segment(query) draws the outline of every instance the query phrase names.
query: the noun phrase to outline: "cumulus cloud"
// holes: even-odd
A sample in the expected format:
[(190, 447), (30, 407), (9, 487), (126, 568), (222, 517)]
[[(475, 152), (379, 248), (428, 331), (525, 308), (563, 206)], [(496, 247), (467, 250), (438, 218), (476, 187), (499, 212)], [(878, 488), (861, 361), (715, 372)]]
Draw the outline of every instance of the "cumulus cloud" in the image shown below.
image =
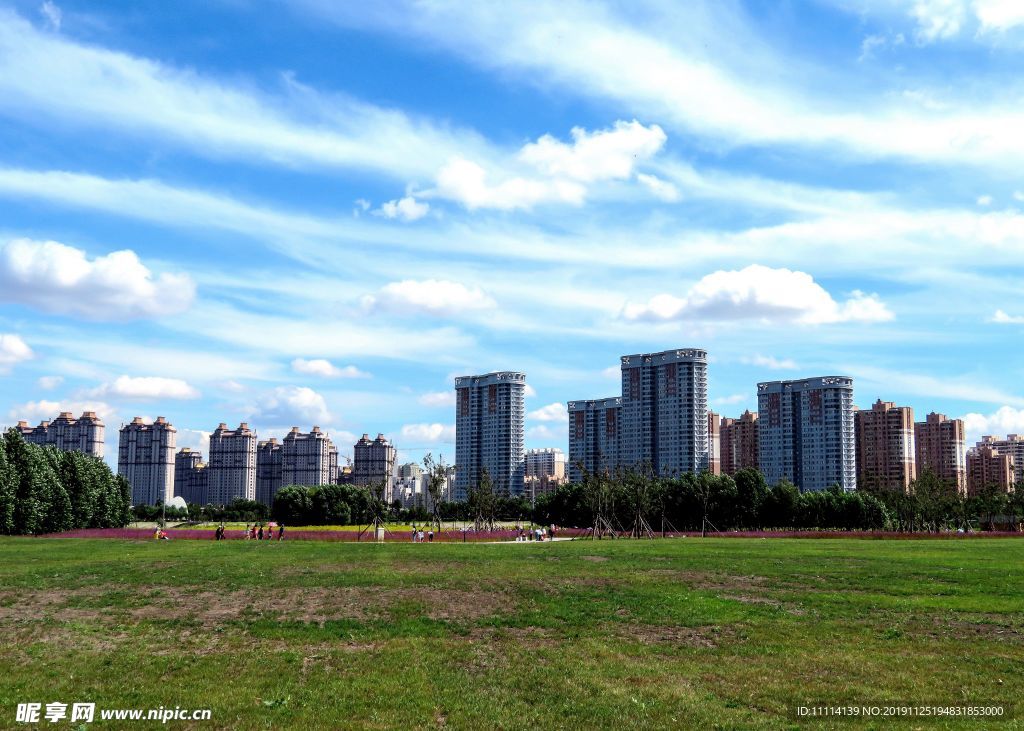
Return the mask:
[(986, 207), (990, 206), (993, 202), (993, 196), (985, 194), (977, 197), (976, 202), (978, 206)]
[(526, 438), (532, 440), (541, 440), (549, 442), (556, 442), (563, 445), (568, 439), (568, 429), (567, 425), (555, 427), (553, 428), (545, 424), (541, 424), (532, 427), (526, 431)]
[(915, 0), (910, 8), (910, 14), (918, 22), (917, 37), (920, 42), (931, 42), (950, 38), (958, 34), (966, 19), (967, 13), (966, 3), (962, 0)]
[(1003, 32), (1024, 24), (1024, 5), (1018, 0), (974, 0), (973, 5), (982, 32)]
[(441, 443), (455, 443), (455, 426), (437, 423), (404, 424), (401, 429), (401, 437), (406, 444), (410, 442), (414, 445), (431, 445)]
[(370, 375), (353, 365), (349, 365), (341, 367), (336, 366), (326, 359), (308, 359), (296, 358), (291, 363), (292, 369), (298, 373), (326, 378), (366, 378)]
[(1003, 406), (992, 414), (970, 413), (963, 416), (964, 426), (968, 445), (972, 445), (978, 441), (985, 435), (992, 435), (1002, 437), (1010, 433), (1024, 434), (1024, 408), (1019, 409), (1009, 406)]
[(469, 288), (462, 284), (450, 281), (429, 279), (430, 280), (405, 280), (387, 284), (375, 295), (368, 295), (362, 299), (364, 307), (369, 310), (395, 312), (402, 314), (420, 312), (437, 315), (452, 315), (465, 312), (490, 309), (496, 306), (494, 300), (478, 287)]
[(739, 393), (712, 399), (712, 403), (719, 405), (733, 405), (744, 402), (750, 399), (750, 394), (745, 394)]
[(388, 219), (397, 219), (406, 222), (415, 221), (425, 216), (430, 208), (428, 203), (417, 201), (411, 195), (400, 199), (388, 201), (382, 204), (380, 208), (375, 210), (374, 213)]
[(253, 414), (253, 422), (270, 427), (281, 427), (315, 425), (326, 425), (332, 422), (333, 418), (322, 395), (307, 387), (281, 386), (264, 395)]
[(448, 162), (438, 173), (436, 181), (437, 187), (433, 194), (459, 202), (470, 210), (481, 208), (492, 208), (501, 210), (528, 209), (542, 202), (557, 202), (578, 205), (585, 201), (585, 187), (573, 181), (529, 179), (519, 176), (510, 177), (496, 184), (489, 183), (487, 171), (480, 165), (472, 161), (457, 157)]
[(617, 121), (612, 129), (589, 132), (577, 126), (571, 130), (572, 144), (566, 144), (549, 135), (544, 135), (535, 142), (524, 145), (518, 157), (552, 178), (565, 178), (585, 183), (603, 180), (630, 178), (637, 163), (649, 159), (663, 147), (667, 138), (663, 130), (657, 125), (645, 126), (634, 119), (630, 122)]
[(602, 376), (606, 378), (621, 380), (621, 366), (609, 366), (601, 371)]
[(81, 250), (58, 242), (16, 239), (10, 241), (0, 249), (0, 299), (28, 305), (47, 312), (79, 316), (95, 320), (118, 320), (157, 317), (180, 313), (189, 307), (195, 294), (195, 285), (186, 274), (163, 273), (155, 277), (132, 250), (118, 251), (91, 259)]
[(839, 303), (807, 273), (781, 268), (775, 269), (759, 265), (752, 265), (740, 270), (718, 271), (701, 278), (682, 299), (670, 294), (659, 294), (645, 304), (627, 304), (622, 313), (627, 320), (668, 321), (685, 319), (790, 321), (805, 324), (819, 324), (851, 321), (862, 322), (879, 322), (893, 319), (893, 315), (877, 295), (854, 291), (845, 302)]
[(537, 393), (533, 386), (528, 383), (524, 387), (524, 395), (526, 398), (535, 397), (537, 396)]
[(528, 413), (528, 418), (539, 421), (548, 422), (568, 422), (568, 413), (566, 405), (560, 402), (555, 402), (542, 407)]
[(208, 460), (209, 454), (209, 442), (210, 432), (187, 428), (177, 427), (176, 443), (178, 449), (188, 448), (202, 453)]
[(40, 388), (44, 390), (52, 390), (60, 386), (64, 382), (64, 378), (61, 376), (43, 376), (38, 379), (37, 383)]
[(90, 392), (93, 397), (100, 398), (119, 398), (137, 400), (146, 400), (169, 399), (183, 400), (200, 398), (199, 392), (184, 380), (171, 378), (157, 377), (131, 377), (124, 375), (109, 383), (105, 383)]
[(456, 404), (456, 399), (454, 391), (443, 391), (439, 392), (431, 392), (420, 395), (417, 400), (422, 405), (433, 407), (452, 407)]
[(1011, 315), (1001, 309), (997, 309), (991, 319), (991, 322), (1002, 324), (1024, 324), (1024, 316), (1016, 315)]
[(5, 374), (10, 372), (14, 365), (34, 357), (34, 353), (31, 349), (19, 335), (15, 334), (0, 334), (0, 374)]
[[(435, 190), (425, 193), (457, 201), (469, 209), (492, 208), (501, 210), (528, 209), (542, 203), (582, 204), (586, 198), (588, 186), (601, 181), (631, 179), (637, 166), (653, 156), (663, 147), (667, 137), (658, 125), (646, 126), (634, 120), (616, 122), (613, 128), (590, 132), (578, 126), (570, 131), (571, 144), (547, 134), (522, 147), (517, 156), (519, 173), (498, 173), (496, 182), (492, 182), (490, 172), (475, 161), (459, 157), (452, 159), (438, 172)], [(673, 185), (650, 175), (645, 175), (639, 180), (661, 198), (672, 201), (678, 195)]]
[(70, 412), (77, 416), (86, 411), (94, 411), (100, 419), (107, 423), (109, 435), (111, 423), (116, 419), (116, 410), (104, 401), (88, 400), (64, 400), (58, 401), (46, 400), (32, 401), (12, 407), (9, 412), (9, 418), (13, 420), (25, 420), (32, 424), (45, 420), (50, 421), (57, 417), (61, 412)]

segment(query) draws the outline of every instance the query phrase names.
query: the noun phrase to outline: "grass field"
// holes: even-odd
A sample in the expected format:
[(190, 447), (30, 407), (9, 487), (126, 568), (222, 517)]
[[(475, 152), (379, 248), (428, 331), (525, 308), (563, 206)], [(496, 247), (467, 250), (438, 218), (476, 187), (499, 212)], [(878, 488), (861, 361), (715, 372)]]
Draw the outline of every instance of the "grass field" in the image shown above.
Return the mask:
[[(195, 728), (544, 728), (1024, 727), (1017, 709), (1024, 687), (1024, 539), (955, 541), (687, 539), (488, 545), (337, 544), (295, 541), (262, 545), (245, 542), (2, 539), (0, 551), (0, 728), (13, 727), (16, 703), (87, 700), (107, 708), (212, 708), (212, 721), (195, 723)], [(796, 705), (895, 704), (925, 705), (1004, 704), (1008, 718), (993, 720), (798, 720)]]

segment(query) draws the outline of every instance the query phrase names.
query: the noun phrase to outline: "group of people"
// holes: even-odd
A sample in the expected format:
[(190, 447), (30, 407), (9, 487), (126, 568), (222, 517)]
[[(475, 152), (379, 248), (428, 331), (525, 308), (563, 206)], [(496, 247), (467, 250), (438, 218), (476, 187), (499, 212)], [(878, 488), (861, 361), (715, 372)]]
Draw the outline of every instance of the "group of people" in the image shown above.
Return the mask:
[(518, 542), (554, 540), (555, 534), (555, 527), (553, 524), (547, 528), (539, 527), (533, 528), (528, 531), (517, 525), (518, 534), (515, 540)]
[(153, 538), (156, 540), (171, 540), (168, 534), (162, 527), (156, 527)]
[(411, 539), (413, 543), (433, 542), (434, 538), (434, 530), (431, 528), (425, 532), (422, 528), (417, 529), (417, 527), (413, 524), (411, 534)]
[[(272, 523), (265, 527), (261, 524), (247, 524), (244, 535), (246, 540), (274, 540), (274, 524)], [(226, 540), (225, 524), (221, 523), (217, 528), (215, 532), (215, 540)], [(285, 528), (283, 524), (276, 524), (278, 541), (283, 540), (284, 530)]]

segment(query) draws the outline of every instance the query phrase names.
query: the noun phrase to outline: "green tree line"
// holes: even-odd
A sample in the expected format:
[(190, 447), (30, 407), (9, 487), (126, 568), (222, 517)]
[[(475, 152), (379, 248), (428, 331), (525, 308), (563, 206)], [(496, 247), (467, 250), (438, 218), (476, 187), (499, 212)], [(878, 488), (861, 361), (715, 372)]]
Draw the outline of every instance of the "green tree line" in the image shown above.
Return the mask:
[(130, 522), (131, 488), (125, 479), (114, 474), (103, 460), (78, 452), (65, 452), (28, 443), (16, 429), (9, 429), (0, 440), (0, 533), (11, 535), (42, 534), (85, 528), (123, 527)]

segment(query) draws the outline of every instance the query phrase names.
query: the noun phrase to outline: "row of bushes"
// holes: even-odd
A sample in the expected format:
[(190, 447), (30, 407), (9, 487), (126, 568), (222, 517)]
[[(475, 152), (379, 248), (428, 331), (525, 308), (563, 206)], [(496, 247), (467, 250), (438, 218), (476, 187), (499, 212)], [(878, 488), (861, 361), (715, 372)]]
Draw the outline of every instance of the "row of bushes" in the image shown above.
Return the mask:
[(131, 490), (127, 481), (112, 472), (104, 461), (79, 452), (65, 452), (28, 443), (17, 429), (9, 429), (0, 440), (0, 533), (11, 535), (40, 534), (87, 528), (116, 528), (126, 526), (131, 519)]

